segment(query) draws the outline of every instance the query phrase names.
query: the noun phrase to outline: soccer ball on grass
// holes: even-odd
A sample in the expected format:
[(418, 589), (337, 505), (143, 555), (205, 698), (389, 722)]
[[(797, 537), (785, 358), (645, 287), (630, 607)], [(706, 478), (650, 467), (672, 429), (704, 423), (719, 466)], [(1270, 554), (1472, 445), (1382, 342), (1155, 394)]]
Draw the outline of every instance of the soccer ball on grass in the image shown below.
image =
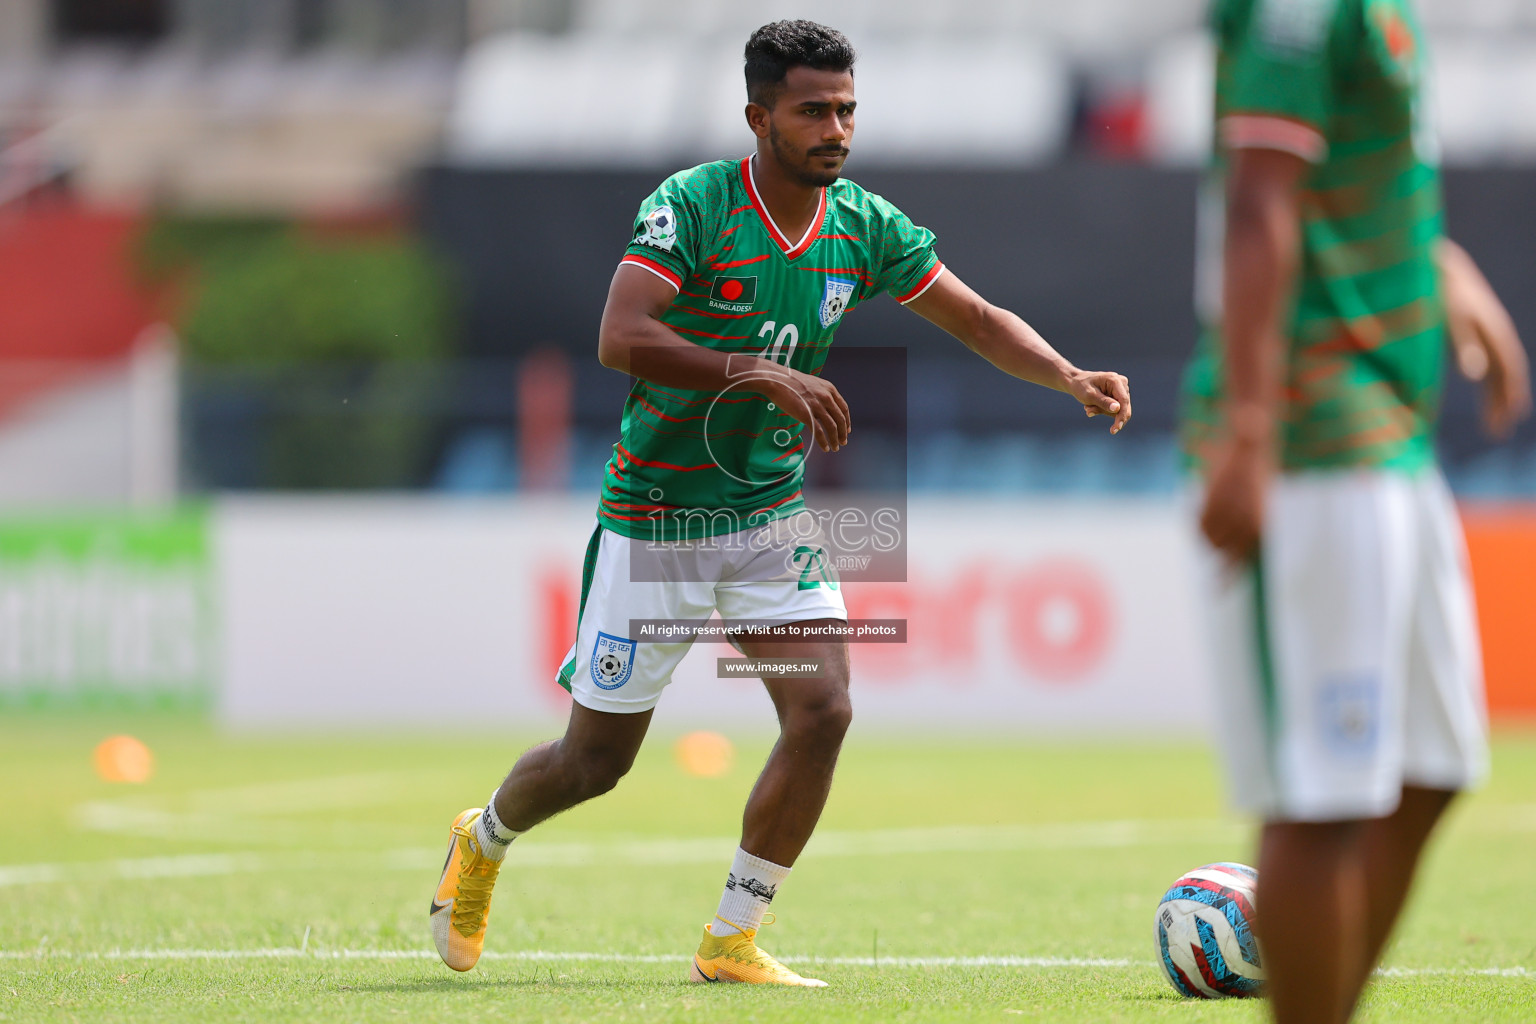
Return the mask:
[(1184, 996), (1201, 998), (1250, 997), (1261, 995), (1264, 975), (1259, 949), (1253, 933), (1254, 895), (1258, 873), (1251, 867), (1230, 862), (1207, 864), (1184, 874), (1166, 891), (1157, 909), (1155, 932), (1158, 960), (1171, 985)]

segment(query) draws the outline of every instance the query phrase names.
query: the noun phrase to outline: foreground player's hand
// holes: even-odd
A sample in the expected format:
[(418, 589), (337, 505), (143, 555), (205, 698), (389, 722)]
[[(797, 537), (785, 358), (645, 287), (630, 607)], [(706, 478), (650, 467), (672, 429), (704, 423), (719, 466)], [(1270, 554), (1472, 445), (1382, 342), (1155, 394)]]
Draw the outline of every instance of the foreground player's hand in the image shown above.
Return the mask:
[(761, 393), (786, 413), (811, 429), (814, 443), (827, 452), (836, 451), (846, 444), (851, 427), (850, 411), (844, 399), (832, 383), (822, 378), (791, 369), (785, 368), (782, 373), (764, 380)]
[(1504, 439), (1532, 411), (1528, 361), (1511, 317), (1473, 261), (1463, 250), (1448, 241), (1442, 250), (1441, 259), (1448, 328), (1460, 373), (1483, 388), (1483, 421), (1490, 435)]
[(1224, 554), (1235, 564), (1250, 561), (1258, 547), (1263, 528), (1265, 499), (1272, 470), (1272, 459), (1267, 447), (1250, 438), (1234, 437), (1221, 444), (1211, 458), (1204, 501), (1200, 519), (1201, 530), (1213, 547)]
[(1101, 371), (1077, 371), (1067, 379), (1067, 391), (1082, 404), (1088, 417), (1103, 416), (1113, 416), (1110, 434), (1117, 434), (1132, 417), (1132, 409), (1128, 379), (1121, 374)]

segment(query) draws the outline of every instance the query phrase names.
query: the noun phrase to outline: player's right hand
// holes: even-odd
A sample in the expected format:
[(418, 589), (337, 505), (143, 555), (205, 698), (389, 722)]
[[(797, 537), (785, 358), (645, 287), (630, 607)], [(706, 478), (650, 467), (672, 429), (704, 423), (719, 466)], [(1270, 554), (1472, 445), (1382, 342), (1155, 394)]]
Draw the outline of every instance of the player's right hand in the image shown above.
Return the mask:
[(784, 372), (764, 380), (760, 392), (786, 413), (812, 430), (813, 440), (824, 452), (834, 452), (847, 443), (851, 425), (850, 412), (846, 402), (830, 381), (786, 367)]
[(1110, 434), (1119, 434), (1131, 417), (1132, 411), (1129, 382), (1125, 376), (1114, 372), (1094, 371), (1075, 371), (1066, 382), (1066, 390), (1082, 404), (1088, 417), (1105, 416), (1113, 417)]

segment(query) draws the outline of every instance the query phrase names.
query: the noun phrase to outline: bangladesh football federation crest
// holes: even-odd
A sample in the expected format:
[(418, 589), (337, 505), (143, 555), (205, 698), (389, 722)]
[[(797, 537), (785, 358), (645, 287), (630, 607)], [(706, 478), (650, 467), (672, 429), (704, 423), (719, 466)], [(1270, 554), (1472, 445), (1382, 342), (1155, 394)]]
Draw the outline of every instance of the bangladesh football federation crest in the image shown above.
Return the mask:
[(646, 215), (636, 234), (636, 242), (654, 247), (667, 252), (672, 251), (676, 241), (677, 226), (676, 217), (670, 206), (663, 205), (656, 208)]
[(829, 328), (839, 320), (848, 306), (856, 286), (856, 282), (830, 277), (826, 281), (825, 289), (819, 312), (820, 323), (825, 328)]
[(632, 673), (635, 641), (617, 637), (599, 631), (591, 658), (591, 676), (595, 685), (604, 690), (613, 690), (622, 687), (629, 679)]

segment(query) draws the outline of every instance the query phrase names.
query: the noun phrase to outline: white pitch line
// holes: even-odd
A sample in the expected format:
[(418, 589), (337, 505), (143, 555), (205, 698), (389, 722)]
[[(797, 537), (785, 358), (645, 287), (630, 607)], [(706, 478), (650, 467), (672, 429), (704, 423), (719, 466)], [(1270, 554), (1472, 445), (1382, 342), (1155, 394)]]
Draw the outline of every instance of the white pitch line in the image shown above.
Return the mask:
[[(1029, 825), (962, 826), (856, 831), (828, 831), (815, 834), (802, 857), (868, 857), (913, 854), (1002, 852), (1035, 849), (1100, 849), (1140, 847), (1154, 843), (1220, 842), (1238, 839), (1243, 833), (1240, 823), (1215, 820), (1173, 821), (1129, 820)], [(286, 870), (304, 870), (331, 859), (318, 853), (289, 854), (242, 852), (95, 861), (0, 865), (0, 888), (61, 882), (202, 877)], [(665, 838), (610, 841), (522, 841), (512, 855), (516, 867), (574, 867), (620, 863), (669, 866), (727, 861), (740, 839), (733, 837)], [(441, 847), (400, 849), (378, 853), (374, 864), (385, 870), (427, 871), (441, 866)]]
[[(71, 952), (54, 950), (0, 951), (0, 960), (42, 962), (50, 960), (89, 961), (299, 960), (326, 961), (436, 961), (439, 955), (433, 950), (310, 950), (294, 947), (237, 950), (201, 949), (156, 949)], [(943, 957), (837, 957), (800, 956), (783, 958), (792, 962), (828, 966), (895, 968), (943, 967), (1062, 968), (1096, 969), (1156, 966), (1154, 962), (1117, 958), (998, 956)], [(690, 956), (678, 954), (639, 954), (536, 950), (503, 952), (485, 951), (482, 960), (516, 962), (589, 962), (635, 964), (672, 964), (689, 962)], [(1518, 966), (1479, 968), (1423, 968), (1389, 967), (1377, 969), (1376, 975), (1395, 978), (1436, 976), (1536, 978), (1536, 969)]]
[[(429, 950), (357, 950), (309, 951), (293, 947), (244, 950), (178, 949), (123, 950), (74, 952), (42, 950), (32, 951), (0, 951), (0, 959), (44, 961), (51, 959), (78, 961), (129, 960), (245, 960), (276, 959), (323, 960), (438, 960), (437, 952)], [(974, 967), (1123, 967), (1153, 963), (1120, 959), (1004, 956), (947, 957), (836, 957), (803, 956), (790, 958), (796, 962), (836, 966), (893, 967), (967, 966)], [(485, 951), (482, 960), (534, 962), (601, 962), (635, 964), (689, 963), (691, 956), (680, 954), (635, 954), (537, 950), (507, 952)]]
[[(437, 961), (438, 953), (430, 950), (359, 950), (307, 951), (292, 947), (245, 950), (188, 949), (119, 950), (90, 952), (38, 951), (0, 951), (0, 959), (44, 961), (51, 959), (78, 961), (127, 960), (248, 960), (271, 959), (331, 960), (412, 960)], [(784, 958), (795, 962), (834, 966), (883, 967), (1032, 967), (1036, 968), (1152, 966), (1152, 962), (1123, 959), (1004, 956), (947, 957), (837, 957), (802, 956)], [(525, 962), (598, 962), (636, 964), (665, 964), (690, 962), (691, 956), (679, 954), (635, 954), (537, 950), (508, 952), (485, 951), (482, 960)]]

